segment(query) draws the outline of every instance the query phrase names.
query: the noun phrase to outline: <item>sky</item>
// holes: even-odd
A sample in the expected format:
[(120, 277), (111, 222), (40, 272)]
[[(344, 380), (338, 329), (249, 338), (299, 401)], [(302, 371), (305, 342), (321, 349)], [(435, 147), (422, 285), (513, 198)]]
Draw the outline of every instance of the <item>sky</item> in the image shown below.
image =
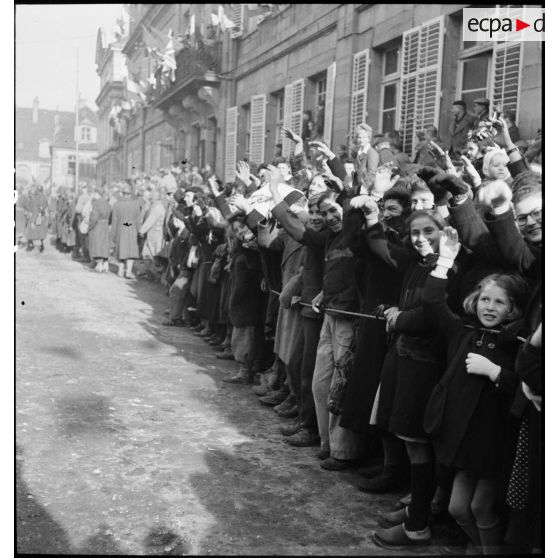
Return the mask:
[(16, 81), (15, 103), (17, 107), (31, 107), (34, 98), (38, 96), (40, 108), (74, 111), (76, 99), (76, 66), (77, 50), (79, 47), (79, 88), (81, 97), (90, 108), (96, 110), (95, 99), (99, 92), (100, 79), (96, 72), (95, 56), (97, 32), (100, 26), (105, 29), (107, 39), (112, 40), (115, 23), (122, 10), (122, 4), (68, 4), (64, 5), (16, 5), (15, 43)]

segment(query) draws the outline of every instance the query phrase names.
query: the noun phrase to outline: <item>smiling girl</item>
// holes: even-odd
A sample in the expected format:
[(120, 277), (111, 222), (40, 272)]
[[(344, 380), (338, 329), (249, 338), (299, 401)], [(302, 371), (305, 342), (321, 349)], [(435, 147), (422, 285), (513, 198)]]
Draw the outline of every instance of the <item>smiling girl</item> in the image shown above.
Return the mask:
[(456, 470), (449, 508), (450, 513), (475, 545), (482, 548), (483, 554), (492, 553), (503, 541), (503, 527), (497, 505), (497, 496), (503, 472), (505, 446), (510, 420), (510, 406), (518, 382), (514, 369), (514, 361), (519, 344), (517, 340), (518, 320), (522, 314), (519, 302), (526, 292), (526, 282), (518, 276), (505, 274), (492, 274), (482, 280), (463, 302), (466, 317), (462, 319), (448, 308), (445, 300), (448, 269), (452, 268), (460, 247), (456, 230), (447, 226), (439, 239), (439, 258), (436, 266), (426, 281), (424, 295), (424, 309), (431, 316), (448, 347), (448, 367), (445, 373), (446, 397), (439, 428), (432, 436), (438, 463)]
[[(398, 306), (387, 309), (384, 314), (387, 320), (387, 331), (392, 334), (392, 339), (382, 367), (374, 417), (375, 423), (380, 429), (391, 433), (404, 441), (411, 466), (411, 502), (406, 513), (391, 513), (382, 515), (382, 523), (385, 527), (376, 530), (373, 536), (376, 543), (388, 549), (403, 549), (408, 546), (428, 544), (431, 538), (430, 523), (430, 505), (436, 490), (434, 459), (430, 440), (422, 425), (424, 413), (430, 394), (443, 372), (446, 355), (444, 346), (430, 317), (423, 307), (423, 295), (424, 285), (438, 258), (439, 239), (446, 222), (437, 214), (430, 214), (426, 211), (415, 211), (407, 220), (408, 235), (405, 247), (388, 242), (379, 220), (379, 209), (370, 197), (360, 196), (351, 200), (351, 206), (363, 210), (366, 222), (366, 240), (371, 253), (402, 274), (402, 285)], [(457, 287), (461, 275), (451, 271), (450, 291), (454, 291), (452, 306), (457, 306)]]

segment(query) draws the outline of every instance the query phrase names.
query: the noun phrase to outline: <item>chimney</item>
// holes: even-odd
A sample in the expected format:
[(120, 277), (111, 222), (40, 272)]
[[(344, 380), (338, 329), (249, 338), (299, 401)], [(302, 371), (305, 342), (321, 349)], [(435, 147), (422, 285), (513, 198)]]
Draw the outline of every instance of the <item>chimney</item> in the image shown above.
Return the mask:
[(39, 113), (39, 101), (38, 97), (35, 97), (33, 101), (33, 123), (36, 124), (38, 123)]

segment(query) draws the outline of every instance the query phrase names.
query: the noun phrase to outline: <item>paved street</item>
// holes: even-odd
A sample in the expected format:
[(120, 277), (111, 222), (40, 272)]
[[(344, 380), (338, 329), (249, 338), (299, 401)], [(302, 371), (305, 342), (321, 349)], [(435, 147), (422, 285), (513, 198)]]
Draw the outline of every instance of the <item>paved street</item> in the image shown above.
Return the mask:
[[(389, 507), (397, 497), (376, 497), (356, 491), (357, 475), (351, 472), (332, 473), (321, 470), (313, 448), (294, 449), (284, 443), (278, 429), (284, 422), (269, 408), (262, 407), (248, 387), (223, 384), (221, 380), (236, 364), (215, 360), (213, 349), (184, 329), (161, 327), (167, 302), (162, 286), (141, 280), (130, 282), (109, 274), (97, 274), (55, 251), (48, 241), (44, 254), (20, 252), (16, 254), (16, 313), (17, 543), (19, 552), (126, 554), (299, 554), (396, 555), (375, 547), (371, 537), (378, 511)], [(416, 554), (449, 553), (450, 548), (441, 546), (419, 549)], [(451, 551), (462, 554), (463, 549), (455, 546)]]

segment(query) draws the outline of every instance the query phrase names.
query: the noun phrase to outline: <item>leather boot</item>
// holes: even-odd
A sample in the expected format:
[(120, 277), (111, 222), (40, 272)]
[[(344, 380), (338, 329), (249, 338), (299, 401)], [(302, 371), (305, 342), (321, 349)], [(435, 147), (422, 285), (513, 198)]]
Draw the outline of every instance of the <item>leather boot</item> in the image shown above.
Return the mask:
[(296, 447), (309, 447), (313, 446), (320, 445), (320, 437), (318, 433), (307, 428), (302, 428), (297, 432), (290, 436), (288, 436), (286, 440), (289, 445)]
[(225, 348), (222, 352), (216, 354), (215, 357), (221, 360), (234, 360), (234, 355), (230, 347), (227, 347), (229, 348)]
[(274, 407), (274, 410), (278, 413), (280, 413), (286, 411), (294, 406), (296, 406), (296, 397), (291, 392), (286, 399), (282, 402)]
[(237, 373), (224, 378), (223, 377), (223, 381), (227, 383), (250, 385), (253, 380), (253, 374), (251, 366), (242, 364), (238, 372)]
[(284, 436), (291, 437), (301, 430), (301, 424), (299, 420), (297, 420), (292, 423), (280, 427), (280, 431)]
[(290, 392), (286, 386), (283, 386), (282, 389), (273, 391), (269, 393), (265, 396), (258, 399), (263, 405), (270, 406), (275, 406), (281, 403), (286, 400)]

